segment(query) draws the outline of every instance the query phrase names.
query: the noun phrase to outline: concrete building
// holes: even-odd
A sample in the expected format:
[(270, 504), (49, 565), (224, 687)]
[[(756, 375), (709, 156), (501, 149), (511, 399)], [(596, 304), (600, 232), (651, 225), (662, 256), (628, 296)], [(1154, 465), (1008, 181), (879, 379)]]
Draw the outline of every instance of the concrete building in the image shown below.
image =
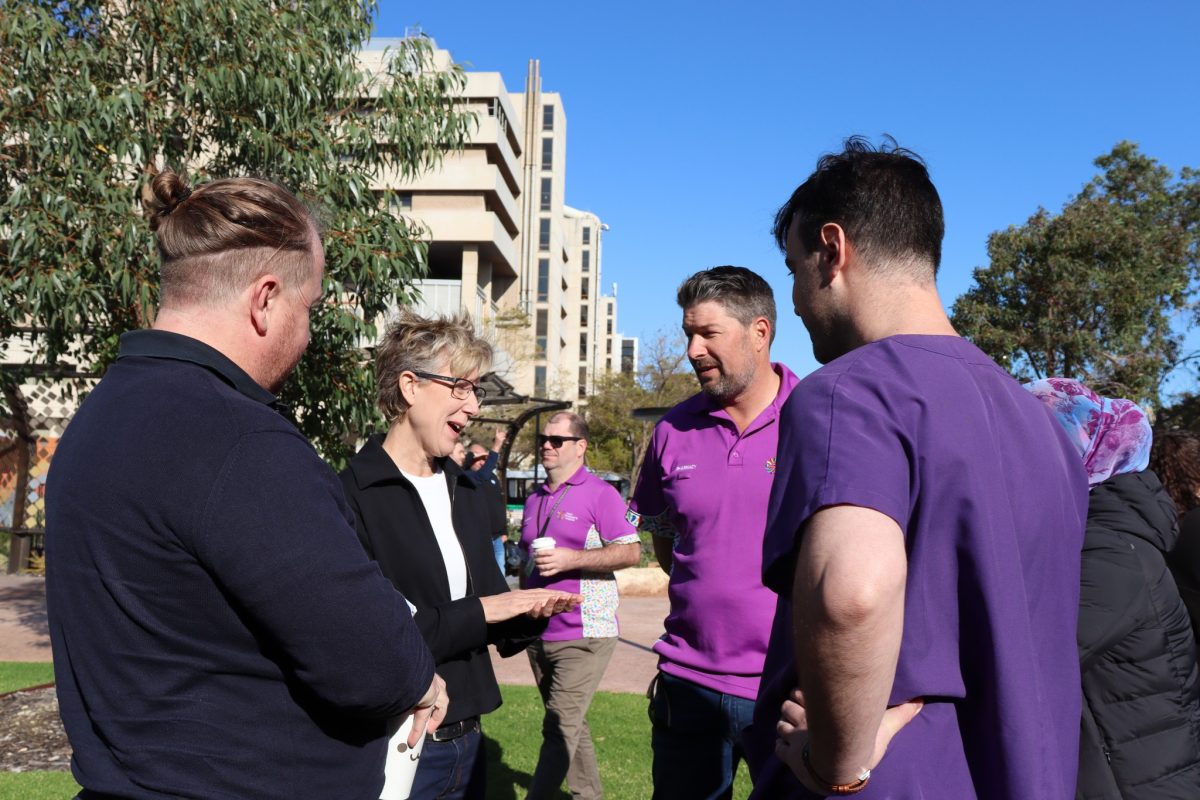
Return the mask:
[[(378, 192), (391, 188), (390, 209), (420, 222), (429, 237), (429, 275), (417, 284), (423, 298), (417, 308), (433, 312), (469, 311), (479, 327), (496, 338), (500, 307), (516, 307), (521, 263), (518, 247), (521, 218), (523, 132), (509, 95), (499, 73), (466, 73), (466, 83), (459, 103), (475, 113), (477, 124), (468, 146), (460, 152), (448, 152), (437, 169), (408, 179), (397, 173), (380, 175), (373, 186)], [(360, 63), (377, 73), (382, 71), (396, 40), (373, 40), (360, 54)], [(435, 51), (435, 66), (447, 69), (451, 63), (448, 51)], [(500, 353), (497, 370), (508, 370), (511, 359), (507, 351)]]
[(617, 327), (617, 284), (612, 285), (612, 295), (602, 297), (600, 311), (602, 319), (597, 326), (598, 345), (603, 347), (603, 353), (598, 355), (598, 368), (608, 372), (636, 372), (639, 361), (639, 342), (637, 338), (624, 336)]
[[(559, 400), (586, 401), (599, 371), (620, 367), (620, 361), (607, 358), (610, 345), (601, 311), (606, 302), (615, 310), (615, 298), (601, 297), (602, 235), (607, 228), (596, 214), (566, 206), (567, 119), (560, 94), (542, 91), (539, 62), (530, 60), (523, 93), (510, 93), (499, 73), (468, 72), (460, 103), (476, 113), (479, 124), (463, 152), (448, 153), (437, 169), (408, 179), (397, 174), (383, 176), (375, 188), (392, 190), (392, 209), (421, 223), (428, 231), (430, 275), (418, 285), (423, 294), (417, 308), (441, 313), (467, 309), (499, 347), (496, 371), (521, 394)], [(384, 66), (385, 50), (398, 42), (382, 39), (368, 42), (361, 55), (362, 64), (378, 72)], [(452, 60), (446, 50), (436, 50), (437, 67), (448, 68)]]

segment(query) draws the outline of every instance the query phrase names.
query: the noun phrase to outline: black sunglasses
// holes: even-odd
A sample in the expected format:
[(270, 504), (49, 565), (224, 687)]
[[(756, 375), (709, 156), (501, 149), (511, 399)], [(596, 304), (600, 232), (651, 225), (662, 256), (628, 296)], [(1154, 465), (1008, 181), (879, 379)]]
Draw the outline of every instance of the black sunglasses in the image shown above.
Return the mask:
[(541, 448), (544, 444), (549, 443), (553, 449), (560, 449), (565, 441), (581, 441), (585, 437), (549, 435), (538, 434), (536, 438), (538, 448)]
[(467, 399), (469, 393), (473, 393), (480, 402), (487, 396), (487, 389), (465, 378), (458, 378), (417, 371), (411, 371), (418, 377), (450, 385), (452, 396), (458, 399)]

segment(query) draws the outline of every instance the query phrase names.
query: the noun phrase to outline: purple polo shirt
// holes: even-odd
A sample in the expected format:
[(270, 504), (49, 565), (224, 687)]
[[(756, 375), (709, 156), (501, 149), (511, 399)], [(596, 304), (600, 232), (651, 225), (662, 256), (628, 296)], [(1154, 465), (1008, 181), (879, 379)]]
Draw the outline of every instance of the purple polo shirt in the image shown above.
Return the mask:
[(762, 542), (770, 490), (775, 476), (780, 410), (797, 383), (797, 377), (782, 364), (771, 365), (782, 383), (772, 403), (740, 434), (730, 416), (703, 392), (676, 406), (656, 425), (630, 506), (645, 518), (665, 514), (677, 532), (669, 588), (670, 612), (665, 622), (665, 633), (655, 645), (661, 671), (720, 692), (753, 700), (757, 695), (776, 597), (762, 582)]
[[(526, 499), (519, 545), (524, 559), (528, 560), (530, 543), (538, 536), (554, 537), (557, 547), (580, 550), (600, 548), (608, 544), (636, 543), (640, 541), (632, 524), (626, 520), (625, 506), (617, 490), (582, 466), (552, 493), (545, 482)], [(617, 637), (618, 633), (617, 613), (618, 597), (615, 575), (611, 572), (587, 572), (575, 570), (544, 579), (535, 569), (526, 575), (526, 587), (531, 588), (548, 588), (581, 594), (583, 603), (571, 612), (554, 615), (541, 638), (546, 641), (564, 641), (585, 638)]]
[(924, 696), (925, 709), (895, 737), (860, 798), (954, 798), (1066, 800), (1074, 796), (1080, 713), (1080, 675), (1075, 641), (1081, 550), (1089, 492), (1080, 458), (1040, 403), (968, 341), (952, 336), (901, 335), (860, 347), (807, 377), (794, 391), (781, 416), (779, 471), (771, 496), (764, 552), (764, 580), (782, 596), (753, 725), (745, 740), (757, 798), (809, 797), (772, 753), (781, 702), (796, 683), (789, 601), (795, 555), (805, 522), (821, 508), (844, 504), (874, 509), (896, 520), (904, 534), (908, 563), (902, 640), (890, 703)]

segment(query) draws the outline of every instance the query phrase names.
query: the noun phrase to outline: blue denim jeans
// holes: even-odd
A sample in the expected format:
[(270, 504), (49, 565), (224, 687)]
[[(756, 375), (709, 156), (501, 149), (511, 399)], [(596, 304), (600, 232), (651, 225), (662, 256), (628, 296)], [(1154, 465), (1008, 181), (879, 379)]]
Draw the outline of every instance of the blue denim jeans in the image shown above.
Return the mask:
[(498, 535), (492, 538), (495, 558), (502, 576), (506, 574), (505, 555), (505, 548), (504, 543)]
[(653, 800), (729, 800), (732, 796), (733, 780), (739, 761), (743, 760), (742, 734), (752, 723), (754, 701), (712, 690), (659, 671), (650, 707), (653, 761)]
[(425, 741), (409, 800), (484, 800), (486, 788), (486, 760), (481, 743), (482, 737), (481, 732), (475, 731), (446, 742)]

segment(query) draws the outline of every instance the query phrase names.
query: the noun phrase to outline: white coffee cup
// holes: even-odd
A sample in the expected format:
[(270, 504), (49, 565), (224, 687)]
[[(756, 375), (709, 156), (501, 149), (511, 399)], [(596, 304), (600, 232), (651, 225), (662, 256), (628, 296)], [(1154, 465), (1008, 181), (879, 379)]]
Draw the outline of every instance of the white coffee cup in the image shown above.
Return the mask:
[(525, 565), (526, 575), (532, 575), (536, 569), (536, 565), (534, 555), (537, 551), (553, 549), (556, 545), (556, 540), (552, 537), (543, 536), (535, 538), (530, 542), (530, 556)]
[(410, 795), (425, 739), (423, 732), (415, 747), (409, 747), (407, 741), (413, 725), (414, 715), (410, 714), (404, 717), (397, 717), (389, 722), (388, 729), (390, 735), (385, 763), (385, 781), (379, 800), (406, 800)]

